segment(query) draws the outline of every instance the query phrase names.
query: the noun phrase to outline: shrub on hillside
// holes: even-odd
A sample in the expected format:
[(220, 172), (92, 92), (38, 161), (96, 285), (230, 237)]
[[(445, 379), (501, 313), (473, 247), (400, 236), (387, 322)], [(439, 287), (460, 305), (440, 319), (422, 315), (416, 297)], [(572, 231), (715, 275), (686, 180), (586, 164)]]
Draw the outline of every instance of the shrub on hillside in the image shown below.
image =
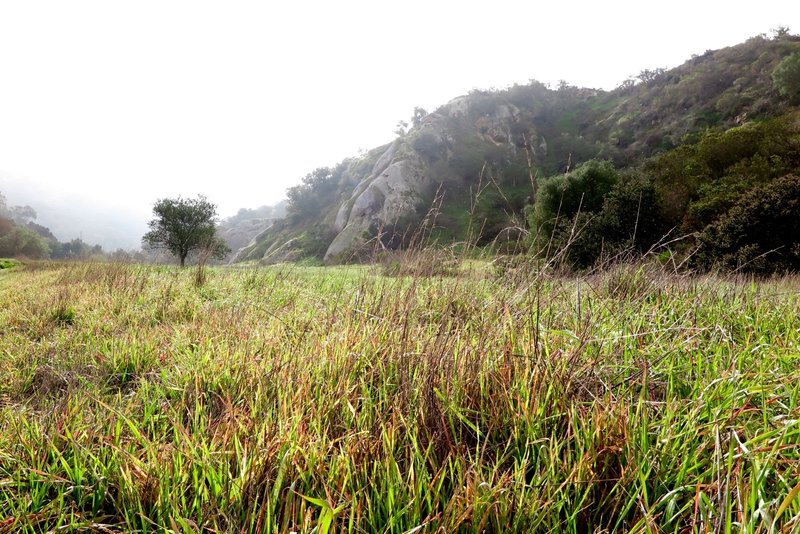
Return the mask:
[(794, 103), (800, 102), (800, 52), (796, 52), (783, 60), (778, 66), (773, 73), (773, 80), (776, 87), (781, 93), (789, 98)]
[(8, 234), (13, 231), (16, 226), (12, 219), (0, 216), (0, 237), (4, 236)]
[(683, 233), (700, 232), (727, 211), (744, 192), (800, 168), (800, 134), (796, 117), (790, 115), (759, 122), (755, 122), (721, 132), (708, 131), (693, 145), (684, 145), (648, 163), (647, 169), (655, 178), (655, 186), (660, 196), (663, 213), (670, 227), (680, 227)]
[(739, 202), (714, 223), (705, 228), (701, 236), (702, 248), (697, 262), (706, 269), (715, 267), (767, 274), (775, 272), (800, 271), (800, 176), (788, 175), (751, 190), (740, 198)]

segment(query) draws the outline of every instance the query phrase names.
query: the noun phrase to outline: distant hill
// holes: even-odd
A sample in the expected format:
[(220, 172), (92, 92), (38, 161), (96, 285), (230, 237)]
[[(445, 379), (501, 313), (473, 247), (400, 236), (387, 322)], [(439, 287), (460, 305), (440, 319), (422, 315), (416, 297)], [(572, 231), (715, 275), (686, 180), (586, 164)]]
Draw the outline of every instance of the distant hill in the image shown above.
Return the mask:
[(60, 241), (69, 241), (77, 238), (89, 243), (101, 245), (105, 250), (112, 251), (118, 249), (138, 249), (141, 243), (141, 237), (147, 230), (146, 224), (148, 212), (146, 205), (142, 210), (137, 205), (138, 212), (133, 209), (117, 205), (106, 204), (85, 200), (78, 195), (58, 193), (54, 193), (25, 179), (0, 174), (0, 192), (6, 196), (9, 203), (31, 206), (37, 213), (36, 222), (49, 228)]
[(278, 220), (284, 217), (286, 213), (286, 202), (282, 201), (274, 205), (264, 206), (253, 209), (241, 208), (237, 214), (221, 221), (217, 228), (217, 235), (224, 240), (232, 251), (229, 260), (237, 259), (240, 250), (252, 244), (254, 239), (270, 227)]
[[(687, 230), (703, 232), (737, 202), (732, 198), (718, 204), (702, 221), (705, 227), (686, 223), (687, 212), (707, 193), (716, 198), (711, 182), (725, 175), (741, 198), (764, 180), (736, 180), (730, 167), (738, 163), (755, 177), (796, 172), (794, 146), (797, 134), (792, 112), (798, 108), (791, 75), (782, 76), (800, 61), (800, 38), (784, 32), (772, 38), (759, 36), (735, 46), (694, 56), (682, 65), (671, 70), (647, 70), (610, 92), (562, 85), (553, 89), (535, 81), (497, 91), (477, 91), (455, 98), (431, 113), (416, 109), (410, 129), (398, 132), (396, 141), (328, 168), (317, 169), (305, 177), (302, 184), (288, 191), (287, 217), (266, 229), (237, 258), (270, 261), (315, 257), (331, 262), (348, 261), (365, 257), (379, 244), (390, 248), (404, 246), (429, 213), (427, 239), (449, 244), (471, 238), (479, 244), (495, 243), (512, 250), (533, 246), (531, 235), (546, 232), (548, 240), (558, 233), (558, 225), (544, 224), (540, 217), (547, 212), (537, 192), (551, 179), (592, 160), (608, 161), (614, 172), (587, 222), (620, 215), (600, 216), (609, 193), (621, 198), (623, 185), (634, 183), (653, 189), (653, 232)], [(784, 137), (780, 163), (770, 159), (774, 146), (762, 146), (763, 165), (758, 167), (747, 149), (736, 149), (729, 138), (714, 140), (711, 135), (785, 116), (760, 133)], [(680, 184), (686, 168), (677, 174), (667, 169), (668, 163), (690, 165), (690, 160), (671, 155), (702, 144), (709, 151), (716, 142), (735, 152), (715, 175), (695, 173), (693, 185)], [(562, 189), (592, 182), (578, 175), (560, 183)], [(667, 206), (669, 193), (681, 189), (686, 195)], [(594, 261), (606, 248), (583, 259)], [(705, 243), (698, 234), (691, 244)], [(629, 229), (616, 228), (624, 236)]]

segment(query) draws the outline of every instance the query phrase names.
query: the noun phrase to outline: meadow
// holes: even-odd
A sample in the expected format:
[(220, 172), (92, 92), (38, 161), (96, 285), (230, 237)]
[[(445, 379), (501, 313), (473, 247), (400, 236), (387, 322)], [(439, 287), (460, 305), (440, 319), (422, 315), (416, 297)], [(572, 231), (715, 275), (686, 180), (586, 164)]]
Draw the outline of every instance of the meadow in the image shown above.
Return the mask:
[(447, 273), (386, 273), (373, 266), (184, 269), (116, 264), (31, 262), (0, 273), (0, 533), (79, 532), (388, 532), (800, 532), (800, 279), (678, 275), (653, 264), (626, 265), (584, 276), (539, 275), (528, 265), (464, 264)]

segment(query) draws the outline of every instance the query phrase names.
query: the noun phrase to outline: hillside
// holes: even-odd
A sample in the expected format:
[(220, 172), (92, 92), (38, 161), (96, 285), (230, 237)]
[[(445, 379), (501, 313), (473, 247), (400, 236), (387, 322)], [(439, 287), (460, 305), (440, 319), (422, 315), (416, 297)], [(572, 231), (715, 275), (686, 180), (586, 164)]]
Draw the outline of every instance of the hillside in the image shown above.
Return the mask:
[[(288, 193), (287, 218), (272, 225), (236, 257), (242, 260), (281, 261), (315, 256), (331, 263), (367, 258), (376, 248), (404, 246), (429, 212), (427, 239), (446, 244), (471, 239), (479, 245), (494, 243), (511, 251), (534, 246), (532, 235), (544, 235), (549, 240), (558, 237), (558, 225), (540, 218), (547, 210), (537, 192), (551, 182), (563, 188), (581, 182), (578, 177), (559, 181), (566, 171), (580, 172), (580, 164), (595, 159), (607, 161), (614, 169), (606, 190), (598, 191), (592, 221), (599, 221), (607, 197), (613, 193), (623, 205), (628, 193), (641, 202), (646, 191), (653, 191), (652, 233), (676, 231), (704, 232), (751, 190), (769, 180), (788, 175), (800, 168), (795, 87), (777, 74), (794, 58), (800, 58), (800, 38), (784, 32), (771, 38), (759, 36), (733, 47), (703, 53), (670, 70), (647, 70), (611, 92), (563, 85), (553, 89), (535, 81), (496, 91), (477, 91), (454, 99), (431, 113), (416, 109), (410, 129), (400, 131), (395, 141), (329, 168), (316, 169)], [(756, 149), (732, 143), (718, 135), (741, 127), (745, 133), (771, 117), (784, 117), (767, 132), (758, 130), (756, 138), (776, 136), (782, 152), (777, 163), (773, 144)], [(709, 162), (687, 155), (700, 145), (708, 152), (723, 148), (732, 153), (710, 173), (687, 176), (685, 165)], [(714, 207), (698, 220), (690, 210), (709, 193)], [(721, 177), (737, 195), (719, 200)], [(574, 263), (591, 265), (603, 248)], [(794, 187), (790, 181), (786, 195), (775, 202), (791, 202)], [(632, 228), (617, 228), (619, 235), (630, 235)], [(583, 205), (571, 217), (586, 215)], [(705, 242), (698, 233), (691, 244)], [(739, 180), (743, 168), (751, 178)], [(577, 190), (579, 200), (586, 191)]]
[(237, 214), (221, 221), (217, 228), (217, 235), (224, 240), (232, 252), (226, 260), (236, 260), (236, 252), (252, 244), (254, 239), (271, 226), (277, 220), (285, 216), (285, 200), (271, 206), (263, 206), (253, 209), (241, 208)]

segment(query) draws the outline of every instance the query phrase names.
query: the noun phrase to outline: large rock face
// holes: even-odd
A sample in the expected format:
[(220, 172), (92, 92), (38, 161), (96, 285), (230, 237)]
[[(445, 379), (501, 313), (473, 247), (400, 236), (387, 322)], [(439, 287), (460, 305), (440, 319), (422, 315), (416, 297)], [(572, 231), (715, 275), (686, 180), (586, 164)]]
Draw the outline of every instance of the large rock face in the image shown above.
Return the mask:
[[(322, 255), (327, 263), (345, 262), (366, 256), (376, 248), (375, 238), (413, 227), (431, 207), (437, 190), (443, 187), (453, 190), (469, 189), (469, 184), (478, 180), (489, 156), (507, 162), (518, 156), (519, 134), (516, 139), (511, 130), (520, 117), (520, 109), (507, 102), (498, 103), (494, 97), (480, 94), (459, 97), (424, 117), (408, 132), (387, 146), (373, 150), (360, 158), (348, 160), (338, 167), (337, 191), (319, 211), (297, 220), (290, 218), (277, 224), (254, 225), (241, 235), (252, 237), (252, 241), (245, 245), (240, 239), (236, 243), (240, 248), (233, 261), (259, 260), (267, 264), (304, 256), (304, 248), (313, 248), (316, 255), (320, 241), (324, 242)], [(230, 238), (239, 237), (232, 232)]]
[(432, 184), (423, 164), (414, 158), (392, 162), (386, 169), (368, 178), (339, 209), (335, 228), (339, 231), (325, 254), (325, 261), (345, 260), (347, 255), (357, 252), (381, 226), (391, 226), (416, 213), (422, 206)]
[(512, 105), (499, 105), (489, 113), (479, 115), (475, 121), (470, 109), (471, 98), (466, 96), (455, 99), (435, 113), (426, 116), (418, 126), (390, 145), (378, 159), (367, 176), (360, 178), (351, 195), (339, 205), (333, 225), (336, 235), (324, 256), (326, 262), (346, 261), (359, 256), (362, 251), (373, 248), (368, 244), (383, 229), (394, 228), (417, 218), (429, 208), (436, 190), (442, 183), (462, 180), (461, 176), (448, 172), (447, 162), (453, 155), (456, 133), (454, 127), (462, 128), (474, 136), (477, 141), (508, 148), (513, 153), (515, 148), (511, 141), (510, 127), (520, 112)]
[(240, 221), (232, 225), (221, 225), (218, 229), (218, 237), (222, 238), (228, 245), (232, 251), (236, 251), (247, 246), (260, 234), (273, 225), (275, 218), (257, 218)]

